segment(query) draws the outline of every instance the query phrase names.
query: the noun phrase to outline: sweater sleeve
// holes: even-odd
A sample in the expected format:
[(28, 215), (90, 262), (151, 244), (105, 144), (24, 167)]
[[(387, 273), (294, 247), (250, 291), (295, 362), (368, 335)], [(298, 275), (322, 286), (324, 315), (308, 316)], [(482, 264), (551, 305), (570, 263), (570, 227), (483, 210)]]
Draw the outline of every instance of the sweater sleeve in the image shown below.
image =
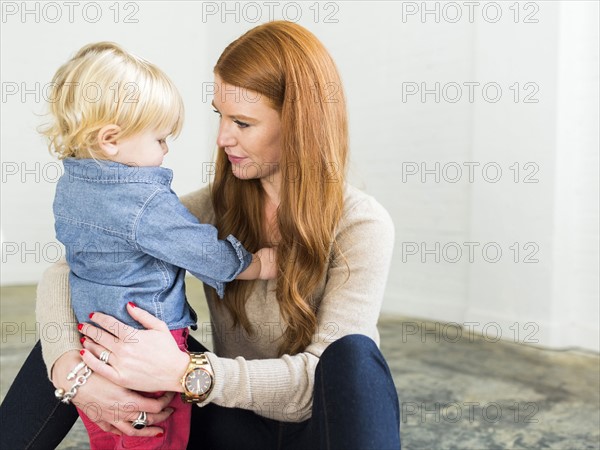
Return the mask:
[(36, 306), (36, 320), (42, 330), (41, 337), (42, 352), (48, 375), (50, 379), (53, 366), (57, 359), (65, 353), (72, 350), (80, 350), (79, 333), (77, 327), (78, 323), (72, 310), (69, 283), (69, 267), (65, 259), (63, 258), (48, 268), (44, 273), (37, 287)]
[(215, 386), (206, 401), (198, 406), (213, 402), (222, 406), (248, 409), (268, 418), (290, 422), (299, 422), (311, 417), (315, 369), (322, 353), (331, 342), (350, 334), (362, 334), (370, 337), (379, 345), (379, 337), (376, 325), (381, 307), (394, 244), (394, 226), (386, 210), (373, 199), (369, 197), (361, 200), (343, 219), (336, 237), (337, 247), (334, 251), (327, 273), (325, 289), (318, 311), (318, 327), (311, 343), (304, 352), (292, 356), (285, 355), (277, 359), (248, 360), (242, 357), (231, 359), (219, 357), (213, 353), (207, 354), (215, 373)]

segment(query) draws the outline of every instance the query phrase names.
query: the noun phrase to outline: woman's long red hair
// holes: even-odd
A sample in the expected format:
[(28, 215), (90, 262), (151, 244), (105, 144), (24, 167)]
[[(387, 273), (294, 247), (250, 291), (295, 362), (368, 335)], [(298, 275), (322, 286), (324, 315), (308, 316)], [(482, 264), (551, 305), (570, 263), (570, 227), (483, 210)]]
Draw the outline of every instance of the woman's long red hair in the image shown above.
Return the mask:
[[(317, 312), (313, 297), (317, 288), (325, 277), (336, 228), (343, 212), (343, 196), (348, 148), (346, 105), (339, 74), (331, 57), (319, 40), (305, 28), (291, 22), (275, 21), (253, 28), (225, 48), (213, 71), (226, 83), (260, 93), (281, 115), (282, 139), (280, 204), (277, 211), (277, 224), (281, 238), (278, 244), (278, 273), (276, 294), (285, 331), (279, 350), (279, 354), (293, 354), (303, 351), (310, 343), (317, 326)], [(235, 235), (251, 253), (269, 244), (263, 225), (265, 195), (259, 180), (240, 180), (234, 176), (224, 150), (219, 148), (212, 194), (217, 227), (222, 236)], [(244, 305), (253, 283), (234, 281), (227, 286), (224, 303), (232, 315), (236, 327), (242, 325), (247, 332), (253, 332)]]

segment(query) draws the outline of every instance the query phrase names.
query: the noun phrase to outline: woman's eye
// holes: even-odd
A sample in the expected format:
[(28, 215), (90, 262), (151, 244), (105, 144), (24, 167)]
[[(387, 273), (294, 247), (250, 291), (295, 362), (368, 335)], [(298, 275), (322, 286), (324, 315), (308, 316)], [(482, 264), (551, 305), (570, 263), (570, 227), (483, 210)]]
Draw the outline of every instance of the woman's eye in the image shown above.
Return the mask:
[[(249, 124), (242, 122), (238, 120), (233, 120), (234, 123), (240, 128), (246, 128), (250, 126)], [(214, 109), (212, 111), (219, 115), (219, 117), (222, 117), (221, 113), (218, 110)]]

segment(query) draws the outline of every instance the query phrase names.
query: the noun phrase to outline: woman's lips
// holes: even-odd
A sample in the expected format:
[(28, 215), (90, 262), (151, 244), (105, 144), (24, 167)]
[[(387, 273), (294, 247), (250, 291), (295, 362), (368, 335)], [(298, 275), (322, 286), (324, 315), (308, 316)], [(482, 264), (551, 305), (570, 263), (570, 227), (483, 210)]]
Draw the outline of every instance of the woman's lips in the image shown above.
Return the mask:
[(237, 157), (232, 155), (228, 155), (228, 157), (229, 161), (233, 164), (238, 164), (241, 162), (245, 159), (247, 158), (243, 157)]

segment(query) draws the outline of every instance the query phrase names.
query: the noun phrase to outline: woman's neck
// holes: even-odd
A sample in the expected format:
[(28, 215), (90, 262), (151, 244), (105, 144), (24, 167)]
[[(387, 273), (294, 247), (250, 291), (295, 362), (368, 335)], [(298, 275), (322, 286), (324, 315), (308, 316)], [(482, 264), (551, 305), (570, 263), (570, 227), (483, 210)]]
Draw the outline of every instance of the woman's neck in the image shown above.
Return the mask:
[(280, 190), (281, 184), (280, 175), (276, 175), (268, 179), (261, 179), (261, 183), (263, 188), (266, 195), (266, 205), (270, 204), (277, 208), (280, 202)]

